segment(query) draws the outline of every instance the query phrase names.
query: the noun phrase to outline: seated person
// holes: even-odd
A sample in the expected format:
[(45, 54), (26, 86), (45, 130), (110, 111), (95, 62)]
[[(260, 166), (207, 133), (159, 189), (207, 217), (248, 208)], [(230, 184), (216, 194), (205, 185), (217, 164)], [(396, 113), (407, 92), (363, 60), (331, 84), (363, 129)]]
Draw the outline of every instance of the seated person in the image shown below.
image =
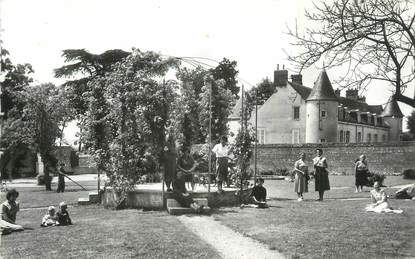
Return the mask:
[(394, 198), (399, 199), (410, 199), (415, 200), (415, 184), (413, 184), (402, 188), (399, 190), (394, 194)]
[(366, 207), (366, 211), (374, 212), (379, 213), (386, 212), (386, 213), (390, 212), (395, 213), (401, 213), (404, 211), (397, 209), (399, 210), (394, 210), (389, 204), (387, 200), (387, 196), (383, 190), (381, 190), (379, 182), (375, 182), (374, 185), (374, 189), (370, 191), (371, 195), (372, 204), (371, 204)]
[(250, 197), (249, 203), (255, 206), (250, 206), (252, 207), (263, 208), (267, 208), (269, 207), (266, 202), (266, 195), (267, 195), (265, 186), (263, 188), (264, 180), (263, 178), (259, 178), (257, 181), (257, 185), (253, 187), (251, 192)]
[(57, 218), (57, 220), (60, 226), (72, 225), (72, 223), (69, 214), (67, 210), (67, 206), (65, 202), (61, 202), (59, 205), (59, 210), (56, 214)]
[(19, 204), (16, 200), (19, 195), (19, 193), (14, 189), (12, 189), (7, 192), (6, 197), (7, 200), (1, 204), (1, 211), (0, 230), (2, 234), (7, 234), (14, 231), (20, 231), (25, 229), (22, 226), (14, 224), (16, 223), (16, 217), (17, 213), (19, 210)]
[(42, 227), (55, 226), (59, 225), (58, 219), (56, 214), (55, 213), (55, 208), (52, 206), (51, 205), (48, 209), (48, 213), (43, 217), (42, 222), (40, 226)]
[(196, 213), (203, 213), (203, 205), (200, 205), (196, 203), (187, 191), (185, 186), (185, 182), (184, 173), (180, 171), (178, 171), (176, 177), (173, 181), (173, 195), (177, 202), (183, 207), (189, 207)]

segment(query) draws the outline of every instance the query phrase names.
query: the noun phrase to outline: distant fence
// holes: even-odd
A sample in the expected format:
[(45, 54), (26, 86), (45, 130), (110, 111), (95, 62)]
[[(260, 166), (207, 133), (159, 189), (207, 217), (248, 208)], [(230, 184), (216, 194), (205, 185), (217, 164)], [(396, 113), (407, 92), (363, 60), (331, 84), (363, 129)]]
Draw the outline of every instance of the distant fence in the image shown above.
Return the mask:
[(319, 148), (323, 149), (324, 155), (327, 159), (329, 167), (328, 169), (331, 173), (344, 174), (354, 174), (354, 162), (362, 153), (367, 156), (370, 171), (382, 173), (401, 173), (406, 169), (415, 169), (415, 142), (392, 142), (390, 143), (350, 143), (346, 144), (340, 143), (308, 144), (272, 144), (258, 145), (258, 158), (257, 162), (259, 171), (279, 171), (287, 169), (292, 170), (295, 162), (299, 157), (299, 152), (305, 152), (307, 156), (307, 161), (309, 165), (309, 170), (312, 170), (312, 159), (316, 154), (315, 149)]

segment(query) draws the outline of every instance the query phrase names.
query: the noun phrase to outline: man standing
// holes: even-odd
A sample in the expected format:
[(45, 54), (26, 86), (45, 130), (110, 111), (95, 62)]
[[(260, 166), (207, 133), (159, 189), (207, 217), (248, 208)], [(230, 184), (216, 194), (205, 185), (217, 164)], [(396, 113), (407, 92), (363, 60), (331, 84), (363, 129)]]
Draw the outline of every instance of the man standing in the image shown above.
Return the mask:
[(227, 138), (226, 136), (222, 136), (220, 140), (220, 143), (215, 145), (212, 151), (215, 153), (217, 165), (217, 169), (216, 172), (218, 188), (218, 193), (223, 193), (223, 190), (222, 185), (224, 181), (227, 182), (228, 174), (228, 157), (232, 151), (232, 150), (227, 143)]
[(63, 163), (61, 163), (58, 172), (58, 186), (57, 191), (58, 193), (61, 192), (63, 193), (65, 188), (65, 170), (64, 168), (65, 164)]

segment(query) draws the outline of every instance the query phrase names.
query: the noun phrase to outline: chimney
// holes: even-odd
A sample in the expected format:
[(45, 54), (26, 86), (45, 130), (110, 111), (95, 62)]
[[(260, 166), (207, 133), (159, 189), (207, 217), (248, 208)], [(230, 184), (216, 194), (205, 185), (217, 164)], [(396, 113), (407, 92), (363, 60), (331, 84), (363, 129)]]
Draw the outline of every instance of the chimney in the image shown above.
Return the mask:
[(279, 65), (277, 65), (277, 70), (274, 71), (274, 85), (278, 87), (282, 87), (286, 86), (288, 79), (288, 72), (289, 71), (285, 70), (285, 66), (283, 64), (283, 70), (279, 70)]
[(340, 97), (341, 94), (341, 90), (339, 89), (337, 89), (334, 91), (336, 96), (339, 97)]
[(300, 74), (293, 74), (292, 76), (291, 74), (291, 79), (292, 83), (295, 83), (301, 85), (303, 84), (302, 79), (302, 75)]
[(358, 90), (356, 89), (349, 89), (347, 90), (346, 91), (346, 98), (354, 100), (356, 100), (357, 102), (358, 98)]
[(358, 101), (361, 102), (365, 103), (366, 101), (366, 97), (364, 96), (360, 96), (362, 97), (358, 97)]

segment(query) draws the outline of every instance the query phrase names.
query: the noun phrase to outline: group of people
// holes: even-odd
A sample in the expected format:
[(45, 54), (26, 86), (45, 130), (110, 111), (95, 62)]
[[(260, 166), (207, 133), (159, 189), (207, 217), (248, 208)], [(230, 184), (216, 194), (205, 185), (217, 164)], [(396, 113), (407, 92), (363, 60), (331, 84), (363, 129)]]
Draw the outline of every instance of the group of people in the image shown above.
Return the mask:
[(59, 204), (59, 209), (56, 213), (55, 207), (53, 206), (49, 206), (47, 214), (42, 218), (42, 221), (40, 225), (41, 227), (56, 226), (61, 226), (72, 225), (72, 223), (71, 219), (67, 210), (67, 205), (64, 201)]
[[(330, 185), (328, 175), (327, 166), (328, 168), (327, 159), (321, 155), (323, 155), (323, 150), (319, 148), (316, 151), (316, 156), (313, 160), (313, 164), (315, 173), (315, 189), (319, 194), (317, 201), (323, 201), (324, 196), (324, 192), (330, 190)], [(298, 196), (298, 201), (303, 201), (303, 193), (308, 192), (308, 181), (310, 180), (310, 176), (308, 170), (308, 166), (306, 160), (306, 153), (300, 153), (300, 159), (295, 162), (294, 167), (295, 178), (294, 181), (294, 190)]]
[[(186, 182), (191, 183), (192, 191), (195, 188), (194, 173), (201, 170), (202, 163), (200, 160), (201, 157), (196, 154), (191, 155), (190, 150), (186, 149), (182, 149), (179, 156), (176, 146), (175, 140), (172, 133), (168, 133), (166, 137), (166, 145), (164, 149), (164, 178), (167, 188), (167, 192), (172, 192), (174, 197), (182, 207), (189, 207), (198, 213), (203, 213), (203, 206), (199, 205), (195, 202), (187, 191), (186, 186)], [(219, 143), (213, 147), (212, 151), (216, 158), (216, 182), (219, 194), (223, 193), (223, 185), (228, 183), (228, 168), (229, 166), (228, 161), (233, 149), (227, 144), (227, 136), (222, 136)]]
[[(20, 225), (16, 224), (16, 219), (17, 213), (20, 209), (19, 203), (17, 200), (19, 193), (15, 189), (7, 190), (6, 196), (6, 200), (1, 205), (0, 231), (2, 235), (10, 233), (16, 231), (23, 231), (24, 227)], [(52, 205), (48, 208), (48, 212), (42, 219), (40, 226), (44, 227), (51, 226), (60, 226), (71, 225), (72, 223), (69, 213), (67, 209), (67, 205), (64, 201), (59, 204), (59, 211), (55, 213), (55, 209)]]

